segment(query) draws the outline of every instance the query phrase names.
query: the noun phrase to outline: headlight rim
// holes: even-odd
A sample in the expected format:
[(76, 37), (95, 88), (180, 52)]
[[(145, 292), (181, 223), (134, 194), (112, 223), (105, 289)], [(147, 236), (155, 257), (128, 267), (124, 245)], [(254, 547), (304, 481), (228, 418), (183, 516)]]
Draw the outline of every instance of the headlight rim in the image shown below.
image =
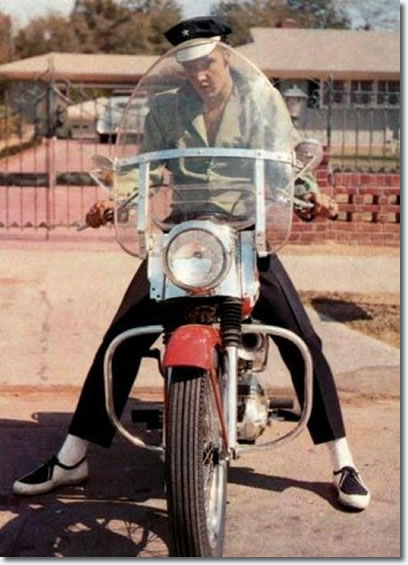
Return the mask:
[[(232, 232), (228, 226), (217, 226), (207, 220), (201, 221), (196, 220), (189, 222), (185, 222), (181, 225), (177, 226), (168, 234), (169, 238), (162, 250), (163, 256), (164, 269), (167, 276), (173, 284), (191, 293), (196, 294), (206, 292), (215, 288), (224, 280), (230, 269), (232, 257), (232, 248), (230, 236), (225, 238), (226, 232), (225, 228), (228, 228), (228, 236)], [(202, 231), (206, 232), (216, 239), (220, 246), (222, 252), (223, 266), (219, 274), (210, 284), (204, 285), (190, 285), (178, 279), (170, 267), (168, 258), (172, 243), (182, 234), (190, 231)]]

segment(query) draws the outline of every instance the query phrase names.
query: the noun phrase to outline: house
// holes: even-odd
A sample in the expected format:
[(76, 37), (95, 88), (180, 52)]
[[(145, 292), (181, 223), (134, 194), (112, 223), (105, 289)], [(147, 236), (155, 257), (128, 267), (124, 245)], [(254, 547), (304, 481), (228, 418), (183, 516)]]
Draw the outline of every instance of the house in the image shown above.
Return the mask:
[(100, 116), (105, 113), (109, 98), (101, 96), (94, 99), (69, 105), (66, 110), (66, 120), (64, 120), (64, 124), (66, 131), (64, 130), (63, 134), (75, 139), (94, 139), (97, 135), (97, 122)]
[[(104, 98), (116, 90), (131, 90), (158, 58), (154, 56), (92, 54), (72, 53), (48, 53), (43, 55), (28, 58), (0, 65), (0, 80), (7, 83), (6, 96), (6, 105), (12, 106), (12, 112), (21, 113), (36, 125), (37, 135), (45, 135), (59, 125), (54, 123), (50, 124), (50, 114), (58, 121), (58, 113), (72, 121), (59, 130), (63, 136), (68, 132), (77, 132), (79, 137), (87, 137), (89, 132), (95, 132), (94, 123), (105, 107)], [(85, 121), (82, 125), (79, 120)], [(64, 112), (68, 106), (68, 111)]]
[(343, 153), (361, 151), (359, 153), (395, 151), (399, 139), (400, 115), (400, 32), (380, 31), (356, 31), (331, 29), (261, 28), (251, 28), (252, 42), (238, 48), (239, 52), (260, 67), (270, 80), (275, 83), (284, 95), (293, 86), (304, 95), (304, 107), (299, 112), (296, 125), (307, 135), (318, 139)]
[(146, 73), (149, 68), (157, 60), (157, 56), (133, 55), (66, 53), (51, 52), (46, 54), (11, 62), (0, 66), (0, 77), (15, 82), (28, 82), (53, 79), (58, 83), (69, 83), (73, 85), (88, 87), (129, 88), (135, 85), (142, 75)]
[[(240, 53), (256, 64), (281, 91), (289, 103), (291, 91), (300, 94), (298, 111), (293, 116), (297, 126), (307, 136), (316, 138), (332, 148), (332, 153), (365, 155), (370, 158), (397, 155), (399, 148), (400, 112), (400, 32), (380, 31), (361, 31), (326, 29), (306, 29), (290, 27), (268, 28), (251, 28), (252, 42), (237, 48)], [(14, 106), (31, 113), (31, 118), (39, 120), (46, 112), (46, 105), (76, 102), (107, 94), (116, 89), (132, 88), (158, 58), (154, 56), (93, 54), (51, 53), (0, 65), (0, 79), (9, 83), (9, 97)], [(44, 97), (51, 83), (57, 100)], [(42, 100), (43, 110), (39, 113), (36, 103)]]

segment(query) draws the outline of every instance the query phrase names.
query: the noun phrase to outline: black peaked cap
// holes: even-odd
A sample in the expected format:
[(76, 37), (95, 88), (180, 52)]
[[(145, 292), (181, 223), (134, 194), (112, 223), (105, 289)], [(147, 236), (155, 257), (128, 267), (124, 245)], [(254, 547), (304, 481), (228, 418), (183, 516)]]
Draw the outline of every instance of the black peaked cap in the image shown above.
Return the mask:
[(209, 38), (219, 36), (224, 36), (230, 34), (232, 31), (231, 27), (225, 22), (223, 20), (205, 16), (206, 17), (197, 17), (182, 21), (165, 32), (164, 34), (168, 41), (174, 46), (176, 46), (188, 40), (200, 38)]

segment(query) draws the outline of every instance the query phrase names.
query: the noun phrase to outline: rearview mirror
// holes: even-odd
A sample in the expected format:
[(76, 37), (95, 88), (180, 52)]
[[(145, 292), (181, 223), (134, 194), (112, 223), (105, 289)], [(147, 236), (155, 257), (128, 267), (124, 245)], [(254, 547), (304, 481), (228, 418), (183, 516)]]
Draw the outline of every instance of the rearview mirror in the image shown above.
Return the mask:
[(324, 153), (322, 145), (319, 141), (312, 139), (305, 139), (300, 142), (295, 148), (296, 157), (299, 162), (300, 167), (304, 170), (313, 170), (317, 168), (323, 162)]
[(91, 157), (91, 160), (94, 166), (98, 168), (103, 169), (113, 170), (114, 165), (113, 164), (113, 160), (110, 158), (106, 156), (98, 154), (96, 154)]
[(93, 156), (92, 155), (91, 160), (95, 168), (89, 173), (92, 179), (110, 196), (111, 196), (113, 180), (113, 173), (114, 165), (112, 160), (108, 157), (101, 155), (97, 154)]

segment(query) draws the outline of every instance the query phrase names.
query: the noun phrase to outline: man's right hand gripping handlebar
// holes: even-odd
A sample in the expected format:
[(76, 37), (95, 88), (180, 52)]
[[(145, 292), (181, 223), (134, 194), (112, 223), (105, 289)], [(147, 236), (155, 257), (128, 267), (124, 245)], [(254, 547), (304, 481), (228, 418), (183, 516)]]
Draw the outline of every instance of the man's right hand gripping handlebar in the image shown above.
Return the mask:
[(114, 202), (111, 200), (101, 200), (96, 202), (89, 210), (86, 215), (85, 220), (87, 225), (93, 228), (97, 228), (109, 222), (113, 222), (113, 218)]

